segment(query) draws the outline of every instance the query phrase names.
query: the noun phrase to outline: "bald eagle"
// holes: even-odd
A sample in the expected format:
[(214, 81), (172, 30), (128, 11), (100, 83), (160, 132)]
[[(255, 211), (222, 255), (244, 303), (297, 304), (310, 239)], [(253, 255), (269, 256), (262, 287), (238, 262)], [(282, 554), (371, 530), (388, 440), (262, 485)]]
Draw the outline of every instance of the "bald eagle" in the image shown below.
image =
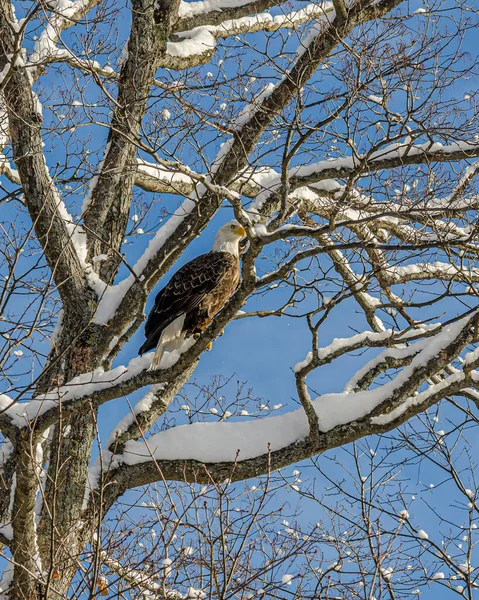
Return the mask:
[(171, 351), (178, 348), (186, 337), (203, 333), (216, 314), (222, 309), (237, 287), (240, 277), (239, 252), (239, 243), (246, 233), (243, 227), (236, 221), (232, 221), (222, 226), (217, 232), (212, 249), (209, 253), (201, 255), (186, 264), (175, 273), (169, 282), (156, 296), (154, 306), (150, 313), (145, 326), (146, 341), (139, 349), (139, 355), (156, 348), (155, 354), (150, 368), (157, 368), (165, 350)]

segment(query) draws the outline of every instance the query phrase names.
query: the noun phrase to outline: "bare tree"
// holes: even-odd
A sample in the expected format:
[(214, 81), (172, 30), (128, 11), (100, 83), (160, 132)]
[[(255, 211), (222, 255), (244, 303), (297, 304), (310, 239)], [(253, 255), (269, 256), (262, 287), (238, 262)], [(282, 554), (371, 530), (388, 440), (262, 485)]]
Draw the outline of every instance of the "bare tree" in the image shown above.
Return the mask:
[[(396, 597), (430, 581), (471, 599), (476, 580), (470, 558), (447, 551), (459, 534), (453, 530), (442, 545), (413, 524), (397, 487), (395, 499), (383, 497), (387, 484), (398, 477), (388, 455), (432, 461), (468, 500), (471, 527), (476, 508), (476, 491), (455, 462), (454, 449), (446, 445), (428, 416), (408, 422), (443, 401), (453, 406), (461, 443), (476, 420), (478, 350), (477, 182), (479, 147), (476, 92), (469, 88), (478, 72), (476, 58), (469, 53), (477, 26), (477, 6), (460, 1), (434, 1), (417, 8), (399, 0), (364, 0), (290, 4), (274, 0), (132, 1), (126, 6), (107, 0), (57, 0), (13, 3), (0, 0), (1, 159), (3, 211), (1, 245), (2, 362), (0, 539), (8, 565), (2, 584), (5, 597), (34, 599), (108, 595), (119, 597), (245, 597), (249, 594), (306, 597)], [(142, 324), (147, 296), (222, 208), (229, 211), (246, 228), (248, 241), (242, 256), (242, 282), (229, 302), (199, 340), (188, 339), (180, 350), (166, 354), (158, 370), (149, 370), (151, 354), (131, 360), (127, 366), (112, 366), (116, 356)], [(219, 399), (221, 378), (197, 390), (186, 388), (204, 351), (232, 319), (295, 318), (306, 322), (312, 338), (304, 360), (280, 376), (295, 379), (299, 408), (264, 417), (281, 406), (258, 404), (245, 385)], [(328, 504), (326, 491), (305, 490), (275, 471), (343, 446), (352, 461), (345, 484), (328, 474), (334, 493), (343, 495), (347, 510)], [(276, 539), (265, 533), (285, 511), (267, 505), (276, 486), (320, 504), (332, 531), (325, 536), (320, 527), (290, 527)], [(99, 407), (142, 389), (142, 397), (104, 442), (99, 435)], [(124, 493), (150, 484), (155, 522), (135, 523), (135, 509), (122, 507)], [(369, 486), (362, 466), (364, 437), (382, 433), (384, 463), (369, 465), (382, 481)], [(347, 363), (350, 377), (345, 387), (311, 397), (323, 373)], [(456, 586), (421, 566), (426, 553), (463, 577)], [(322, 333), (337, 313), (351, 328), (349, 337), (329, 339)], [(232, 491), (229, 482), (263, 476), (260, 493)], [(190, 544), (175, 542), (188, 517), (194, 524), (199, 555)], [(141, 551), (127, 543), (130, 536), (144, 535), (144, 526), (155, 531)], [(190, 423), (176, 428), (167, 421), (178, 405)], [(407, 539), (412, 539), (418, 559), (409, 570)], [(349, 518), (356, 544), (341, 529)], [(356, 561), (347, 574), (342, 567), (352, 552)], [(232, 507), (239, 496), (244, 504), (235, 520)], [(327, 467), (315, 458), (313, 462), (322, 473)], [(206, 592), (196, 579), (209, 582)]]

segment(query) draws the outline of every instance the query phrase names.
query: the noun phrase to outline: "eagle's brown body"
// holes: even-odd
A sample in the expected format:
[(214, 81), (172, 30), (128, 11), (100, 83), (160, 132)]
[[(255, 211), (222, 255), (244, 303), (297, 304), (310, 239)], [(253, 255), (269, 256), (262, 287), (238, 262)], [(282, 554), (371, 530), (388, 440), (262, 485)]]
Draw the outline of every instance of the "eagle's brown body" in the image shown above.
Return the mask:
[(238, 285), (240, 278), (239, 258), (228, 252), (213, 251), (196, 258), (182, 267), (172, 278), (165, 288), (159, 292), (155, 299), (155, 304), (148, 318), (145, 328), (146, 341), (139, 350), (140, 355), (155, 348), (160, 340), (162, 332), (179, 317), (184, 316), (182, 331), (185, 337), (203, 332), (214, 317), (224, 306)]

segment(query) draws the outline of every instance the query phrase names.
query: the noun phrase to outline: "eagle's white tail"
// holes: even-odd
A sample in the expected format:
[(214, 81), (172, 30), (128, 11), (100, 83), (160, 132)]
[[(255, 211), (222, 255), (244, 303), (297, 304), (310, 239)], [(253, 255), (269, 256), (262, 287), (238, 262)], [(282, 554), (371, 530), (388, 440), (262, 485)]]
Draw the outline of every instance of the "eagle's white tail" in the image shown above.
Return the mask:
[(151, 365), (150, 365), (149, 370), (154, 370), (159, 367), (164, 353), (167, 349), (170, 351), (178, 348), (184, 340), (184, 335), (182, 331), (186, 315), (183, 314), (178, 317), (163, 330), (160, 336)]

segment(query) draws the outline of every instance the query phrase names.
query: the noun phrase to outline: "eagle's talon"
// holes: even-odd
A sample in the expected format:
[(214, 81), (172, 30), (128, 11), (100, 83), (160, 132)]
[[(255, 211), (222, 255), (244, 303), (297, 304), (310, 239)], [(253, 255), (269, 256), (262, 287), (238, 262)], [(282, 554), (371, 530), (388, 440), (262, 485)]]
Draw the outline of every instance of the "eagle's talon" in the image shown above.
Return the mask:
[(218, 337), (219, 337), (223, 336), (225, 332), (224, 333), (224, 329), (223, 329), (219, 332)]
[(207, 351), (211, 351), (212, 349), (212, 345), (213, 347), (212, 341), (210, 341), (206, 348)]
[(194, 333), (193, 336), (194, 339), (197, 340), (201, 337), (201, 334), (199, 333)]

